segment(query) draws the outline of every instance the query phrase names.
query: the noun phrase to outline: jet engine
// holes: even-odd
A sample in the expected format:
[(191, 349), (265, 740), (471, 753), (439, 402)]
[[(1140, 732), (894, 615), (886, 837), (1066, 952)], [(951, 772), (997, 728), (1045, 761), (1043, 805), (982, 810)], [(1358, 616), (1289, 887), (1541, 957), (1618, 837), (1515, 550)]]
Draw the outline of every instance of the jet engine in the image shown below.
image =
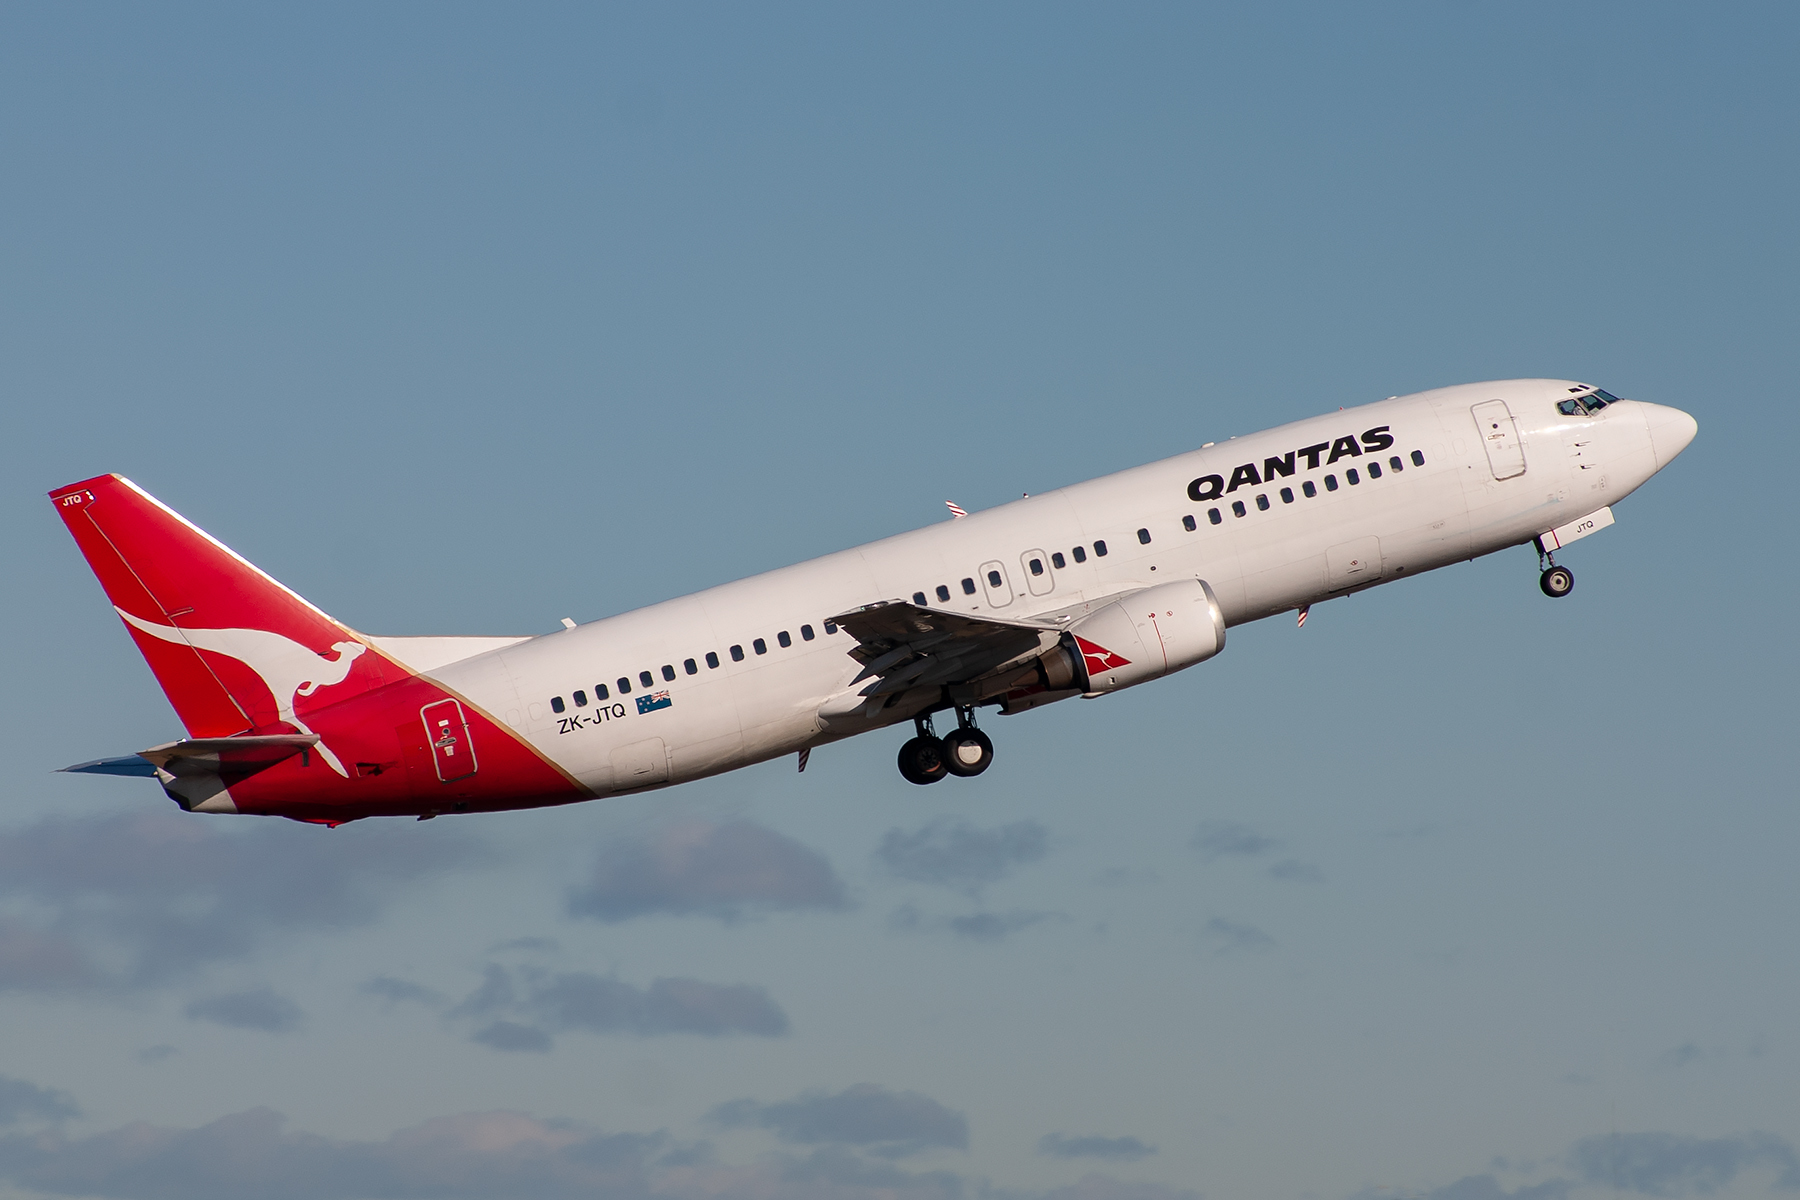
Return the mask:
[(1070, 626), (1069, 632), (1078, 650), (1081, 669), (1076, 681), (1088, 697), (1109, 693), (1186, 668), (1215, 655), (1225, 646), (1226, 627), (1218, 601), (1206, 581), (1195, 578), (1171, 582), (1128, 594)]

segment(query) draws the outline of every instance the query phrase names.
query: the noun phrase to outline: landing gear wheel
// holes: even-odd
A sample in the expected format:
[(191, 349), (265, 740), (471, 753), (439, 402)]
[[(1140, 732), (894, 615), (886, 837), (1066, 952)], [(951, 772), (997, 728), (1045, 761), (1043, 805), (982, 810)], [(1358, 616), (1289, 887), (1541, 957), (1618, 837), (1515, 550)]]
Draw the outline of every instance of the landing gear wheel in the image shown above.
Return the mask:
[(1568, 568), (1560, 566), (1552, 566), (1540, 575), (1540, 588), (1547, 597), (1560, 598), (1570, 594), (1574, 586), (1573, 574)]
[(922, 735), (906, 741), (898, 753), (898, 766), (901, 774), (909, 782), (920, 785), (934, 783), (944, 778), (948, 772), (948, 756), (944, 742), (934, 736)]
[(945, 750), (945, 765), (949, 773), (962, 777), (973, 777), (979, 775), (991, 765), (994, 755), (993, 743), (983, 732), (973, 727), (964, 727), (950, 733), (942, 740)]

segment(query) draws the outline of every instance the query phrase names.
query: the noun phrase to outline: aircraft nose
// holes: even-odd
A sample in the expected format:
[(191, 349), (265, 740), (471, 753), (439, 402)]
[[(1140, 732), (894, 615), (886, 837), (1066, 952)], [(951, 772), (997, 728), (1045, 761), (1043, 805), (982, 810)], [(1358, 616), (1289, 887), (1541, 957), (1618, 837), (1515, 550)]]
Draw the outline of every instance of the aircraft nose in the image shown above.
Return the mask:
[(1648, 404), (1643, 406), (1658, 469), (1666, 466), (1689, 445), (1697, 433), (1697, 422), (1689, 413), (1673, 407)]

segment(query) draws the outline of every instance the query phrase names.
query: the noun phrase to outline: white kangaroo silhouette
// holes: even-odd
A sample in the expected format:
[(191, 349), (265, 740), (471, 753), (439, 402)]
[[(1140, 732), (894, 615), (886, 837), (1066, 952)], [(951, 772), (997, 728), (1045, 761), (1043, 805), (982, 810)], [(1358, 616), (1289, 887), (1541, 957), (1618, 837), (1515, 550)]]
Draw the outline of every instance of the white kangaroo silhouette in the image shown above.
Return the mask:
[[(317, 689), (343, 682), (355, 661), (368, 647), (352, 640), (333, 643), (337, 656), (335, 662), (284, 636), (266, 630), (227, 628), (182, 628), (151, 623), (115, 606), (115, 611), (133, 627), (164, 641), (224, 655), (244, 663), (263, 680), (275, 700), (279, 718), (306, 733), (313, 733), (296, 715), (292, 706), (297, 696), (311, 696)], [(335, 754), (321, 741), (316, 748), (330, 767), (348, 779), (348, 773)]]

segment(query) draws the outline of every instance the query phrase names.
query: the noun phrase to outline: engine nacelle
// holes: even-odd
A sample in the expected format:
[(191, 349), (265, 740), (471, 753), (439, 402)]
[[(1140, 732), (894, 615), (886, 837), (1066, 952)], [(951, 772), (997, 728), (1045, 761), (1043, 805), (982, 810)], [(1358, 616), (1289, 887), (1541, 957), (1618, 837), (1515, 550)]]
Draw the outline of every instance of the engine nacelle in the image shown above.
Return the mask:
[(1091, 696), (1111, 692), (1177, 671), (1214, 656), (1225, 646), (1226, 628), (1220, 606), (1206, 581), (1188, 578), (1131, 593), (1074, 624), (1069, 630), (1081, 655), (1083, 692)]

